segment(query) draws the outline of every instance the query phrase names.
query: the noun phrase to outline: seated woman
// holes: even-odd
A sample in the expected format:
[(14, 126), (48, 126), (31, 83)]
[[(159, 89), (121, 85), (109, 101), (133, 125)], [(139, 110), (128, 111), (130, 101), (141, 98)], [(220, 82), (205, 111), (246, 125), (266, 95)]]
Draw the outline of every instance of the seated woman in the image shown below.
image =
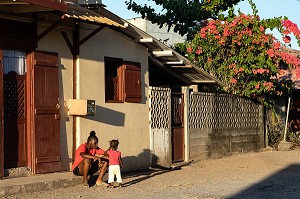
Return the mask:
[(76, 151), (74, 163), (73, 162), (72, 168), (74, 175), (83, 176), (83, 185), (89, 187), (88, 180), (88, 175), (92, 175), (98, 171), (99, 171), (99, 176), (97, 180), (96, 181), (96, 185), (103, 185), (107, 186), (107, 183), (103, 182), (103, 177), (107, 168), (108, 163), (106, 159), (105, 152), (104, 150), (98, 147), (98, 139), (96, 135), (95, 131), (91, 131), (86, 143), (81, 144)]

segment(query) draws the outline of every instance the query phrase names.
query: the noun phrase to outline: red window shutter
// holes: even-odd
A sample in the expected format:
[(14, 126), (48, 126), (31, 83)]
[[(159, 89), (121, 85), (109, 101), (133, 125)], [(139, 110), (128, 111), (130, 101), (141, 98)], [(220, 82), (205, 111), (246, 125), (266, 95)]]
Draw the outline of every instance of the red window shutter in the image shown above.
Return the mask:
[(130, 64), (124, 64), (122, 67), (123, 71), (122, 80), (123, 78), (124, 88), (123, 86), (124, 92), (124, 101), (127, 102), (133, 102), (138, 103), (142, 101), (141, 82), (141, 68), (139, 65), (139, 64), (134, 65)]
[(117, 70), (118, 76), (117, 80), (118, 78), (117, 92), (117, 100), (121, 102), (124, 102), (123, 91), (124, 90), (123, 87), (123, 80), (124, 82), (123, 77), (124, 76), (123, 72), (124, 74), (123, 69), (124, 71), (123, 66), (122, 64), (121, 66), (119, 66)]

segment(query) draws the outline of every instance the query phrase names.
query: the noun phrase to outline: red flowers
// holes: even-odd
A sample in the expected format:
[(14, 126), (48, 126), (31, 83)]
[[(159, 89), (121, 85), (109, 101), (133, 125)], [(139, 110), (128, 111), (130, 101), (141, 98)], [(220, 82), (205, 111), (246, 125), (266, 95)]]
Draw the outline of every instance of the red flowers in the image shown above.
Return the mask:
[(234, 78), (233, 77), (230, 81), (230, 83), (235, 84), (237, 83), (237, 80)]
[(278, 50), (279, 49), (281, 45), (280, 42), (276, 41), (276, 43), (275, 41), (273, 46), (275, 50)]
[(263, 84), (264, 88), (265, 86), (267, 90), (271, 90), (273, 87), (273, 83), (271, 82), (264, 82)]
[(272, 49), (268, 49), (266, 53), (271, 57), (271, 58), (275, 56), (275, 51)]
[(263, 32), (265, 30), (263, 26), (260, 26), (260, 31)]
[(190, 47), (188, 47), (187, 50), (188, 53), (191, 53), (192, 52), (192, 48)]
[(288, 34), (293, 33), (295, 37), (299, 40), (300, 38), (300, 31), (297, 25), (298, 24), (296, 24), (289, 20), (282, 20), (283, 32), (286, 36), (283, 39), (283, 40), (285, 43), (289, 43), (291, 39), (289, 38), (291, 37), (287, 36)]
[(269, 73), (270, 72), (269, 69), (265, 69), (261, 68), (260, 69), (252, 70), (253, 74), (258, 74)]
[(283, 37), (283, 41), (286, 43), (290, 43), (291, 39), (290, 37), (286, 35), (286, 36)]
[(293, 68), (299, 68), (300, 66), (300, 58), (297, 57), (289, 53), (285, 52), (280, 52), (280, 54), (279, 54), (281, 57), (286, 63), (287, 64), (289, 64), (293, 66)]
[(202, 51), (201, 49), (197, 49), (195, 53), (198, 55), (199, 55), (203, 52)]

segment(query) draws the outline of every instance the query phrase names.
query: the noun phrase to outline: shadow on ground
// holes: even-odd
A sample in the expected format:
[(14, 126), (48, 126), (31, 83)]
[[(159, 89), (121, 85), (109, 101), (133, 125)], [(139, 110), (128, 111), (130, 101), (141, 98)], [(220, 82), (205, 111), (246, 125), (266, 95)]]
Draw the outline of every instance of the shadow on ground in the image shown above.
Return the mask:
[[(127, 172), (123, 174), (122, 175), (122, 179), (134, 179), (123, 183), (123, 187), (131, 186), (132, 185), (156, 176), (161, 175), (168, 172), (181, 169), (181, 167), (171, 168), (165, 168), (162, 167), (158, 168), (153, 168), (146, 170), (141, 171)], [(90, 186), (94, 186), (97, 179), (99, 175), (98, 174), (94, 174), (89, 180), (89, 184)], [(106, 181), (104, 177), (104, 181), (108, 182)], [(107, 172), (106, 175), (108, 175)]]
[[(145, 157), (152, 157), (151, 168), (137, 171), (126, 172), (122, 172), (122, 179), (129, 179), (130, 181), (125, 180), (127, 182), (123, 183), (123, 187), (126, 187), (140, 182), (147, 179), (151, 178), (155, 176), (161, 175), (168, 172), (181, 169), (181, 167), (188, 165), (188, 163), (183, 163), (175, 164), (178, 166), (164, 166), (159, 164), (159, 158), (155, 154), (151, 154), (150, 150), (149, 149), (145, 149), (137, 156), (128, 156), (124, 158), (122, 158), (122, 162), (125, 163), (135, 162), (140, 162), (145, 160)], [(89, 184), (90, 186), (94, 186), (97, 179), (99, 175), (99, 173), (95, 173), (89, 180)], [(103, 179), (103, 180), (107, 182), (107, 177), (108, 173), (106, 173), (106, 174)], [(137, 166), (143, 166), (143, 164), (139, 165)]]
[(180, 169), (180, 167), (179, 167), (175, 169), (171, 168), (156, 168), (145, 171), (141, 171), (133, 173), (129, 173), (125, 175), (124, 174), (124, 179), (130, 178), (129, 179), (133, 178), (134, 179), (123, 184), (123, 187), (131, 186), (132, 185), (140, 182), (147, 179), (170, 172), (174, 170)]
[(249, 187), (234, 195), (227, 197), (229, 199), (239, 199), (244, 198), (242, 199), (275, 198), (300, 198), (300, 164), (293, 164), (282, 170), (263, 180)]

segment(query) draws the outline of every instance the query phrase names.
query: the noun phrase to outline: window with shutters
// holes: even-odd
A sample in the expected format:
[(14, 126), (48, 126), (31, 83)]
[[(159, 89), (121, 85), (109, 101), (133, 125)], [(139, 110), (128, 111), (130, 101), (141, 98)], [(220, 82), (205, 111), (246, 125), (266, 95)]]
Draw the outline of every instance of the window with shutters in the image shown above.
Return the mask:
[(110, 102), (114, 103), (123, 102), (130, 102), (137, 103), (141, 102), (142, 97), (141, 86), (141, 68), (140, 63), (135, 62), (125, 61), (123, 59), (117, 58), (105, 57), (104, 62), (105, 60), (105, 101), (109, 103)]

